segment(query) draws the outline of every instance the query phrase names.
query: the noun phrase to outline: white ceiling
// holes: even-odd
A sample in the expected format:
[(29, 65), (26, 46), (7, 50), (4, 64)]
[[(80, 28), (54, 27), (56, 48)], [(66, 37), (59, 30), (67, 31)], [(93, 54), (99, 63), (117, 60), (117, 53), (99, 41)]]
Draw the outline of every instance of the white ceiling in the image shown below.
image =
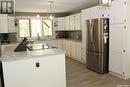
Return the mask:
[(15, 8), (16, 12), (39, 12), (43, 13), (41, 12), (45, 13), (50, 11), (49, 7), (50, 5), (51, 4), (47, 1), (54, 1), (52, 5), (52, 12), (54, 13), (58, 13), (67, 12), (74, 11), (89, 7), (96, 5), (99, 3), (99, 0), (15, 0)]

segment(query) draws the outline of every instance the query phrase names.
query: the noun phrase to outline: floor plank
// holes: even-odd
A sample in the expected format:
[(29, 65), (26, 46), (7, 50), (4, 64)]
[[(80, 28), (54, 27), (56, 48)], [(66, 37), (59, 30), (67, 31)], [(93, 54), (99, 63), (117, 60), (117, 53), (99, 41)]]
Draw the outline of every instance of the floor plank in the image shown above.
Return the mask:
[(129, 86), (120, 86), (123, 87), (130, 87), (130, 80), (130, 79), (126, 80), (123, 80), (119, 78), (109, 74), (99, 74), (92, 71), (86, 68), (86, 65), (76, 61), (69, 58), (66, 58), (66, 62), (67, 76), (67, 87), (118, 87), (118, 85), (129, 85)]

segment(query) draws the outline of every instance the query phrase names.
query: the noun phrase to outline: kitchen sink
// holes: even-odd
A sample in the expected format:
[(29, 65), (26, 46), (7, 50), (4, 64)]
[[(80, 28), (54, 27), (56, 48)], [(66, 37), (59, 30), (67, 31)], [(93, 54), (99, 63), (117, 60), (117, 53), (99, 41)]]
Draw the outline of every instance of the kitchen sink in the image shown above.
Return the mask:
[(52, 47), (47, 44), (32, 44), (27, 46), (28, 50), (33, 51), (37, 50), (41, 50), (53, 48), (57, 48), (56, 47)]

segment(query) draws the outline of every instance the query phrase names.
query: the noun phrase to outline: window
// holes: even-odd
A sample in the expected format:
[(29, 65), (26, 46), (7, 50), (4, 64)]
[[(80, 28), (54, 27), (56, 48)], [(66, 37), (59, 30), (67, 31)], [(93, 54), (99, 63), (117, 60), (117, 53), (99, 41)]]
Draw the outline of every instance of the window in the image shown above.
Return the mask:
[(52, 21), (48, 19), (49, 20), (43, 20), (43, 30), (44, 36), (51, 36), (52, 34)]
[(31, 19), (31, 36), (33, 37), (42, 36), (42, 32), (41, 21), (40, 19)]
[(47, 36), (53, 35), (52, 34), (52, 20), (46, 19), (45, 20), (39, 19), (19, 19), (19, 31), (20, 37), (35, 37), (39, 36), (42, 37), (42, 35)]
[(20, 19), (19, 22), (19, 29), (20, 37), (29, 37), (30, 35), (29, 23), (29, 19)]

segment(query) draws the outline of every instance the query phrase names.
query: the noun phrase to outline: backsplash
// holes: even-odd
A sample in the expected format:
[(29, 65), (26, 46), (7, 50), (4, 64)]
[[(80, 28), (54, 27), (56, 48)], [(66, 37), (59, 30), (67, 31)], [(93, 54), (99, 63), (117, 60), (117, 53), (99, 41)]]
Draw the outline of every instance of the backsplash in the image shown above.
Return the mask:
[(79, 41), (82, 41), (82, 31), (80, 30), (76, 30), (72, 31), (56, 31), (56, 39), (67, 39)]

